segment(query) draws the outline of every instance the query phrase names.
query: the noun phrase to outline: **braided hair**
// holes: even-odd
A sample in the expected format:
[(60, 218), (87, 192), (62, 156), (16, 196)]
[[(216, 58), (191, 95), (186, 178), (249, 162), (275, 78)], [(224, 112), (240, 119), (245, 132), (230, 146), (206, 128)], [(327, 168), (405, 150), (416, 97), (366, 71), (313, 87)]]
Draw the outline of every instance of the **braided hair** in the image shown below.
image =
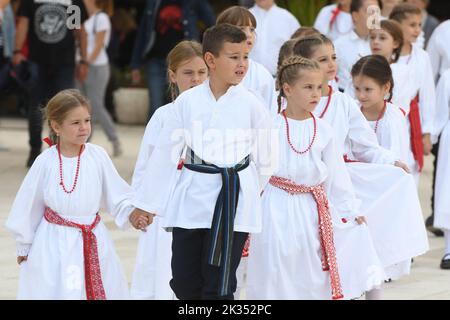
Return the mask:
[(299, 70), (307, 70), (320, 71), (320, 68), (317, 62), (303, 57), (294, 55), (284, 60), (278, 70), (276, 82), (277, 86), (279, 89), (279, 94), (277, 98), (278, 109), (278, 113), (281, 113), (281, 109), (282, 97), (286, 98), (283, 88), (283, 83), (293, 84), (299, 77)]

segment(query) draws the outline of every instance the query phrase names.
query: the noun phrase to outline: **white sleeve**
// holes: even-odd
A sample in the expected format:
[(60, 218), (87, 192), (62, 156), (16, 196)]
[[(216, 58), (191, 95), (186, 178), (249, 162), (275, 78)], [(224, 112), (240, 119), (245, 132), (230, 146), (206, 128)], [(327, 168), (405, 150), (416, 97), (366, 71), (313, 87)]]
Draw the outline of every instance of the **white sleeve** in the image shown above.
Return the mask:
[(173, 186), (176, 182), (177, 172), (177, 164), (183, 149), (186, 144), (185, 131), (182, 114), (183, 102), (183, 94), (169, 107), (170, 110), (164, 120), (164, 126), (159, 136), (158, 141), (147, 164), (144, 174), (142, 175), (141, 182), (136, 191), (135, 197), (133, 201), (134, 206), (143, 210), (149, 212), (162, 216), (170, 197)]
[(160, 115), (157, 110), (147, 125), (144, 134), (141, 144), (134, 171), (132, 181), (132, 185), (134, 189), (137, 189), (140, 184), (148, 162), (162, 129), (162, 122), (160, 119)]
[(449, 112), (450, 104), (450, 70), (442, 75), (438, 83), (436, 91), (436, 110), (437, 110), (435, 119), (434, 132), (434, 136), (439, 136), (446, 124), (449, 120), (450, 116), (450, 110)]
[(347, 66), (344, 59), (345, 55), (345, 51), (342, 47), (342, 41), (336, 41), (335, 44), (336, 53), (338, 61), (338, 69), (337, 73), (338, 81), (338, 87), (342, 89), (348, 88), (347, 87), (351, 81), (351, 76), (350, 71), (352, 71), (347, 69), (351, 68), (351, 66)]
[(335, 208), (334, 212), (340, 217), (345, 217), (352, 220), (356, 217), (360, 206), (360, 202), (356, 197), (352, 183), (342, 157), (337, 151), (334, 140), (332, 137), (323, 151), (322, 159), (327, 166), (328, 176), (325, 182), (326, 191), (329, 197), (330, 204)]
[(327, 35), (328, 34), (330, 30), (329, 29), (330, 22), (329, 19), (327, 19), (326, 20), (328, 11), (327, 12), (326, 8), (322, 8), (319, 13), (316, 19), (313, 27), (323, 34)]
[(291, 30), (289, 30), (290, 32), (289, 39), (296, 30), (297, 32), (297, 29), (301, 27), (300, 23), (299, 22), (295, 16), (291, 14)]
[(433, 33), (427, 45), (427, 49), (426, 49), (430, 59), (432, 68), (432, 72), (434, 80), (436, 81), (439, 73), (440, 68), (442, 61), (442, 57), (439, 51), (438, 34), (437, 32), (433, 32)]
[(423, 60), (422, 71), (420, 75), (421, 83), (419, 90), (419, 106), (422, 129), (423, 134), (430, 133), (434, 132), (433, 128), (436, 109), (435, 102), (436, 104), (435, 86), (434, 77), (433, 79), (431, 63), (428, 54), (424, 52), (425, 54)]
[(278, 129), (274, 123), (273, 118), (263, 106), (254, 109), (252, 117), (254, 137), (252, 152), (252, 159), (255, 163), (259, 177), (260, 189), (262, 191), (268, 182), (273, 173), (278, 169), (279, 161), (279, 156)]
[(103, 13), (99, 13), (96, 20), (94, 17), (94, 21), (95, 25), (94, 27), (96, 31), (97, 32), (106, 31), (111, 30), (111, 23), (109, 18), (107, 14)]
[(264, 84), (262, 88), (261, 88), (265, 95), (264, 100), (266, 101), (264, 102), (268, 104), (268, 110), (270, 110), (271, 114), (274, 109), (274, 106), (277, 106), (277, 94), (275, 88), (275, 81), (271, 75), (268, 71), (263, 73), (265, 74), (264, 78)]
[(101, 171), (102, 169), (102, 190), (101, 207), (115, 218), (116, 225), (121, 229), (127, 229), (130, 225), (129, 220), (129, 216), (134, 209), (131, 202), (134, 195), (133, 190), (129, 184), (120, 176), (109, 156), (103, 148), (97, 147), (99, 156)]
[(35, 161), (25, 177), (15, 198), (8, 218), (6, 222), (6, 228), (14, 234), (16, 242), (17, 252), (17, 256), (27, 256), (33, 242), (37, 228), (43, 218), (44, 212), (46, 206), (44, 202), (44, 194), (45, 184), (44, 179), (46, 175), (45, 165), (48, 152), (40, 155)]
[(391, 152), (381, 147), (379, 144), (375, 133), (372, 129), (357, 105), (352, 99), (348, 99), (350, 104), (349, 109), (349, 130), (348, 137), (351, 143), (351, 150), (357, 161), (382, 164), (393, 164), (399, 159)]

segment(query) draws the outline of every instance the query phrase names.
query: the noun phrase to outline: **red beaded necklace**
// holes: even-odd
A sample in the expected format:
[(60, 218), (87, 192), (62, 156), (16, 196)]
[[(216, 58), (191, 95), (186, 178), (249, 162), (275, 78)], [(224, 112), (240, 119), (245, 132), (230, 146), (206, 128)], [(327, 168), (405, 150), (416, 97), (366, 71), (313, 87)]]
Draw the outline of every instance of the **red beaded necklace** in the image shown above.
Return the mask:
[(331, 99), (333, 92), (332, 88), (329, 84), (328, 88), (329, 86), (329, 92), (327, 102), (325, 108), (321, 114), (320, 114), (319, 118), (323, 118), (323, 117), (328, 109), (328, 108), (330, 104)]
[(80, 158), (84, 145), (81, 145), (78, 156), (77, 163), (76, 173), (75, 176), (74, 183), (71, 190), (69, 192), (66, 188), (64, 184), (63, 177), (62, 158), (61, 159), (60, 145), (58, 141), (57, 146), (57, 148), (59, 160), (60, 178), (60, 183), (59, 183), (62, 187), (64, 192), (68, 194), (72, 193), (75, 189), (76, 187), (79, 174), (80, 164)]
[(387, 103), (385, 99), (384, 102), (384, 106), (382, 110), (381, 110), (375, 123), (374, 132), (377, 133), (378, 126), (379, 122), (383, 117), (386, 110)]
[(283, 109), (282, 114), (285, 120), (286, 126), (286, 134), (288, 143), (293, 151), (297, 153), (298, 154), (304, 154), (308, 152), (311, 148), (315, 140), (316, 136), (317, 128), (316, 124), (316, 120), (313, 114), (314, 113), (309, 112), (312, 117), (314, 125), (314, 131), (313, 136), (309, 145), (304, 151), (300, 151), (295, 148), (291, 142), (290, 137), (288, 120), (286, 116), (285, 109), (284, 111)]

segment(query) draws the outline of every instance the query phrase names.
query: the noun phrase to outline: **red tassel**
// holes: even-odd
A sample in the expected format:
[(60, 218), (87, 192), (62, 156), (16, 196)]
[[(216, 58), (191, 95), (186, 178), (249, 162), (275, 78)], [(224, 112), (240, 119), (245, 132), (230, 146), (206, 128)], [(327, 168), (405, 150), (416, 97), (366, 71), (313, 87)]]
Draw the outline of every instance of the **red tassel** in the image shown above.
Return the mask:
[(336, 20), (338, 16), (342, 10), (338, 7), (336, 7), (332, 12), (332, 18), (331, 16), (329, 27), (331, 32), (331, 29)]
[(181, 170), (183, 168), (184, 164), (184, 159), (180, 159), (180, 160), (177, 166), (177, 170)]

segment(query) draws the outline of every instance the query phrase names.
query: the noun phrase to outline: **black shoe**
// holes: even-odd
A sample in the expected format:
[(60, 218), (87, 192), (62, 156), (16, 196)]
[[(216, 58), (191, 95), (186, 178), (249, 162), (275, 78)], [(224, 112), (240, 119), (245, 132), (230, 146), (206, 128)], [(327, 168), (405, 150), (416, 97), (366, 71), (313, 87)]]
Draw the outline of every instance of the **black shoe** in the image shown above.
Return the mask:
[(40, 149), (31, 149), (29, 155), (29, 157), (27, 161), (26, 165), (29, 169), (31, 167), (35, 160), (39, 155), (41, 153)]
[(443, 231), (439, 229), (434, 227), (433, 224), (434, 221), (433, 216), (429, 216), (425, 221), (426, 228), (429, 232), (433, 233), (436, 237), (443, 237), (444, 235)]
[(450, 270), (450, 254), (446, 254), (446, 256), (445, 254), (441, 261), (440, 267), (441, 269)]

